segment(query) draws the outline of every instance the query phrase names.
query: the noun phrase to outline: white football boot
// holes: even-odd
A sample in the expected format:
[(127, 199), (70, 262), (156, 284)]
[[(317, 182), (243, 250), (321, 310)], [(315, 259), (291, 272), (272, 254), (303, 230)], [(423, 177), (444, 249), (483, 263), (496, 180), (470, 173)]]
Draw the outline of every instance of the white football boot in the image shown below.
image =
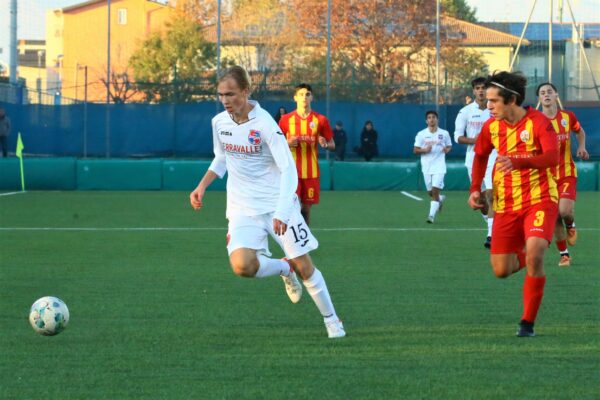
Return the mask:
[(328, 337), (334, 339), (334, 338), (338, 338), (345, 337), (346, 333), (344, 329), (342, 321), (338, 319), (334, 319), (336, 320), (325, 322), (326, 330), (327, 328)]
[[(288, 296), (292, 303), (298, 303), (301, 298), (303, 289), (301, 284), (298, 279), (296, 274), (290, 265), (290, 273), (288, 277), (281, 275), (281, 276), (285, 284), (286, 291)], [(284, 261), (288, 261), (286, 258)]]

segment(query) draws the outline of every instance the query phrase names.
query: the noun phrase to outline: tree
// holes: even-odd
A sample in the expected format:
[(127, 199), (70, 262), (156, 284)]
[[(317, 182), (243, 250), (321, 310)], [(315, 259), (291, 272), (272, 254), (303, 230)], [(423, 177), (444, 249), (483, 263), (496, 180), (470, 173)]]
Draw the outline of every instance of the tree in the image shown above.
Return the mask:
[[(332, 0), (332, 53), (337, 66), (336, 71), (346, 75), (334, 77), (336, 82), (347, 82), (351, 79), (356, 79), (360, 82), (372, 82), (375, 92), (375, 100), (381, 102), (396, 101), (411, 90), (411, 76), (407, 74), (413, 57), (426, 48), (433, 46), (435, 42), (435, 2), (428, 0), (382, 0), (364, 1)], [(310, 39), (305, 43), (323, 46), (326, 39), (326, 2), (295, 0), (299, 25), (305, 28), (306, 34)], [(362, 91), (358, 94), (358, 100), (368, 94)]]
[(138, 93), (137, 87), (129, 80), (129, 76), (127, 70), (117, 71), (113, 65), (110, 72), (110, 84), (107, 83), (105, 76), (100, 78), (101, 83), (106, 87), (108, 86), (108, 91), (110, 99), (113, 103), (125, 103)]
[(173, 102), (185, 102), (206, 94), (209, 90), (212, 94), (214, 79), (214, 69), (216, 62), (216, 46), (205, 41), (203, 35), (203, 26), (198, 22), (198, 18), (182, 12), (178, 12), (167, 25), (166, 31), (153, 33), (130, 58), (129, 65), (133, 68), (135, 80), (140, 90), (144, 92), (148, 101)]
[(466, 0), (441, 0), (441, 8), (443, 13), (461, 20), (470, 22), (475, 23), (477, 22), (476, 14), (477, 8), (471, 8), (466, 2)]
[(289, 12), (289, 4), (280, 0), (235, 0), (232, 17), (224, 22), (222, 39), (227, 46), (227, 56), (248, 70), (252, 77), (254, 88), (254, 96), (259, 99), (262, 92), (275, 83), (285, 80), (289, 82), (286, 61), (290, 54), (298, 50), (301, 46), (303, 36), (298, 27), (293, 21), (293, 13)]
[[(332, 88), (338, 96), (352, 97), (358, 100), (384, 102), (401, 101), (431, 87), (435, 81), (435, 76), (432, 72), (432, 54), (435, 61), (436, 14), (435, 1), (425, 0), (406, 1), (402, 0), (332, 0), (331, 16), (332, 22)], [(298, 51), (295, 55), (296, 62), (291, 63), (295, 71), (306, 74), (308, 66), (325, 65), (326, 21), (326, 2), (315, 0), (295, 0), (297, 25), (303, 27), (305, 36), (304, 51)], [(441, 59), (441, 74), (445, 74), (444, 68), (445, 62), (449, 66), (460, 65), (462, 56), (468, 55), (459, 46), (463, 35), (456, 31), (458, 24), (447, 23), (442, 18), (441, 35), (443, 53)], [(483, 66), (481, 58), (469, 53), (475, 67), (471, 69), (464, 68), (461, 72), (470, 75)], [(455, 82), (463, 78), (459, 71), (447, 69)], [(324, 81), (323, 67), (320, 71), (321, 82)], [(452, 4), (460, 4), (460, 0), (454, 0)]]

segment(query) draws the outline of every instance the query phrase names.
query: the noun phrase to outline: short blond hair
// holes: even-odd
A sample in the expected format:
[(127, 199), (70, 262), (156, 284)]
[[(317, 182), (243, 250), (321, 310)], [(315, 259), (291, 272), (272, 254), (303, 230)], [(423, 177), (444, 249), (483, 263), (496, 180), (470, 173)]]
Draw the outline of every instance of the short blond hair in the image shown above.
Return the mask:
[(239, 88), (243, 90), (246, 89), (250, 90), (251, 86), (251, 81), (249, 76), (246, 70), (242, 67), (237, 65), (229, 68), (219, 77), (218, 82), (219, 84), (226, 79), (230, 78), (234, 80), (237, 84)]

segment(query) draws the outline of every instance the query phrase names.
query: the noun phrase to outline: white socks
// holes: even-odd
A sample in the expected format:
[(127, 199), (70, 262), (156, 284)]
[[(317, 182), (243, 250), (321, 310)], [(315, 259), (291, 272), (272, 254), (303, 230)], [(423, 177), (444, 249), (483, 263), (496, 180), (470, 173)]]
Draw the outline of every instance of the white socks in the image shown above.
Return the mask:
[(430, 209), (429, 216), (431, 217), (435, 217), (436, 214), (439, 209), (440, 203), (441, 202), (435, 201), (431, 201), (430, 204)]
[(333, 305), (324, 279), (320, 271), (316, 268), (314, 268), (314, 274), (307, 280), (303, 281), (304, 286), (312, 298), (320, 312), (324, 318), (332, 318), (337, 316)]
[(488, 231), (487, 236), (490, 237), (492, 236), (492, 230), (493, 222), (494, 218), (488, 218), (487, 221)]
[(257, 278), (262, 278), (276, 275), (289, 276), (290, 272), (290, 267), (287, 261), (279, 259), (272, 259), (267, 257), (263, 255), (257, 255), (259, 262), (259, 268), (255, 276)]

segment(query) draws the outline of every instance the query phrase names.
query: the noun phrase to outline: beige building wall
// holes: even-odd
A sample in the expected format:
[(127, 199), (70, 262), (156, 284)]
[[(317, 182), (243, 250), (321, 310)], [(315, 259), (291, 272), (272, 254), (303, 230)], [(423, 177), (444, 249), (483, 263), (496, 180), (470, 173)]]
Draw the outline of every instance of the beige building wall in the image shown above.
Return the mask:
[(473, 47), (472, 49), (479, 53), (483, 56), (484, 60), (488, 66), (490, 72), (501, 70), (505, 71), (509, 70), (510, 65), (514, 50), (513, 50), (512, 46), (508, 46), (502, 47), (495, 46), (493, 47)]
[[(62, 96), (83, 101), (85, 87), (84, 66), (88, 68), (88, 102), (106, 102), (106, 92), (108, 41), (107, 3), (103, 1), (83, 3), (86, 5), (69, 7), (47, 13), (48, 45), (48, 63), (54, 62), (54, 73), (62, 83)], [(128, 64), (129, 58), (140, 44), (151, 32), (163, 29), (165, 22), (172, 12), (171, 8), (145, 0), (111, 0), (110, 70), (116, 74), (131, 74)], [(52, 44), (49, 37), (53, 37)]]

